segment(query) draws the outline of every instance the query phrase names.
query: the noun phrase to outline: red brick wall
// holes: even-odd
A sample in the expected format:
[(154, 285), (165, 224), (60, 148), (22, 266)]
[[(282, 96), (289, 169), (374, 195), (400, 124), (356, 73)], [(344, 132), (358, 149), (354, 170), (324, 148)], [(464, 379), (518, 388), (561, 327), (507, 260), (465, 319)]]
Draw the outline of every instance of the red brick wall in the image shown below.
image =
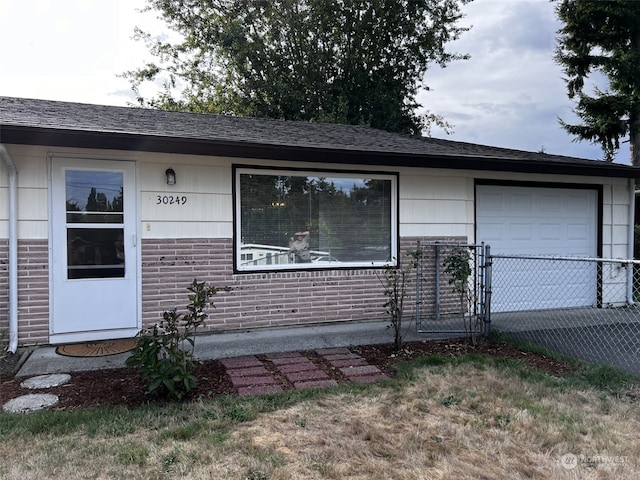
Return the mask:
[[(147, 326), (160, 320), (163, 311), (176, 307), (183, 309), (187, 302), (187, 287), (194, 278), (222, 289), (214, 298), (215, 308), (210, 314), (207, 330), (225, 330), (261, 327), (386, 318), (383, 308), (386, 299), (383, 294), (383, 288), (375, 270), (369, 269), (233, 274), (232, 241), (228, 239), (180, 239), (176, 240), (144, 240), (142, 244), (142, 274), (143, 324)], [(403, 238), (401, 244), (402, 253), (416, 248), (417, 238)], [(413, 297), (409, 291), (410, 299), (405, 306), (408, 316), (414, 312)], [(428, 238), (423, 241), (445, 240)]]
[[(19, 344), (31, 345), (48, 343), (49, 337), (49, 283), (48, 260), (48, 240), (19, 240), (18, 245), (18, 316)], [(4, 341), (8, 341), (9, 306), (8, 277), (8, 243), (5, 239), (0, 244), (0, 332)]]
[(49, 335), (49, 281), (48, 258), (48, 240), (20, 240), (18, 244), (18, 294), (19, 316), (19, 343), (29, 344), (48, 343)]
[(147, 325), (157, 322), (161, 317), (163, 311), (175, 307), (182, 309), (187, 303), (187, 287), (194, 278), (222, 289), (214, 298), (216, 308), (212, 311), (208, 324), (210, 330), (222, 330), (311, 323), (379, 318), (382, 313), (380, 295), (381, 288), (375, 273), (370, 270), (322, 271), (233, 274), (232, 263), (232, 242), (226, 239), (198, 239), (194, 240), (145, 240), (142, 245), (142, 275), (143, 323)]
[[(144, 240), (142, 244), (142, 298), (143, 324), (147, 326), (160, 321), (163, 311), (176, 307), (183, 312), (188, 300), (186, 287), (196, 278), (222, 289), (214, 298), (216, 308), (211, 313), (206, 330), (215, 331), (245, 329), (261, 327), (379, 319), (387, 318), (382, 307), (386, 300), (376, 270), (367, 269), (234, 274), (232, 267), (232, 239), (178, 239), (174, 240)], [(46, 344), (49, 340), (49, 281), (47, 240), (20, 240), (19, 245), (19, 275), (18, 279), (19, 323), (20, 345)], [(4, 239), (0, 244), (0, 333), (8, 330), (8, 243)], [(413, 317), (414, 312), (413, 283), (415, 278), (410, 278), (405, 318)], [(411, 249), (415, 249), (418, 238), (403, 238), (401, 242), (402, 254)], [(450, 238), (446, 241), (465, 241), (460, 238)], [(446, 240), (425, 237), (425, 241)]]
[(8, 242), (5, 238), (0, 241), (0, 349), (6, 345), (4, 345), (8, 340), (8, 258)]

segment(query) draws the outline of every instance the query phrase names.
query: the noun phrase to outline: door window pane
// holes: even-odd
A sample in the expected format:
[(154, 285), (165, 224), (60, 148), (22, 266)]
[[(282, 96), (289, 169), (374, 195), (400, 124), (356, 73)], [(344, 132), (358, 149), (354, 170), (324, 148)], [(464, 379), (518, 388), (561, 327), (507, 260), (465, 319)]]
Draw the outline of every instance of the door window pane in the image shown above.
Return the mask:
[[(65, 175), (67, 238), (67, 267), (68, 279), (99, 278), (108, 278), (125, 277), (123, 192), (124, 172), (87, 171), (81, 170), (66, 170)], [(117, 224), (112, 227), (96, 228), (96, 224)]]
[(123, 185), (124, 177), (122, 172), (104, 172), (73, 170), (67, 170), (65, 174), (66, 190), (66, 219), (68, 223), (123, 223)]
[(97, 278), (105, 278), (124, 277), (125, 272), (124, 241), (124, 228), (67, 228), (67, 255), (68, 279)]

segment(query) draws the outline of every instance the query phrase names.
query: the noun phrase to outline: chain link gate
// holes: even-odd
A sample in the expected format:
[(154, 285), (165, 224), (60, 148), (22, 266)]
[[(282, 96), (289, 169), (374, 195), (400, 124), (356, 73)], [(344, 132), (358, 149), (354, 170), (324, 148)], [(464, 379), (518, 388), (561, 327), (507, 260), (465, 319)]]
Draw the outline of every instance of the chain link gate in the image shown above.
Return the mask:
[(418, 241), (417, 247), (416, 282), (416, 325), (418, 333), (431, 334), (441, 334), (468, 335), (473, 339), (489, 336), (491, 267), (489, 263), (489, 247), (482, 244), (450, 243), (432, 242), (427, 243)]

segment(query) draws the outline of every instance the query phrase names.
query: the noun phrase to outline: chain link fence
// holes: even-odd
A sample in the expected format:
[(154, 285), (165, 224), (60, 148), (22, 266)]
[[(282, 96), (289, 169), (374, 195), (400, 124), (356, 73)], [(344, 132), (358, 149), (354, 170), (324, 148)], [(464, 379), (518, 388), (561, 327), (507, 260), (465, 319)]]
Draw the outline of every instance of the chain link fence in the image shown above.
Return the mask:
[(481, 335), (488, 335), (488, 323), (486, 323), (487, 306), (486, 289), (486, 258), (484, 245), (456, 243), (426, 243), (418, 242), (417, 248), (419, 253), (416, 271), (416, 324), (419, 333), (432, 334), (439, 336), (446, 334), (455, 334), (468, 335), (476, 342)]
[(490, 315), (491, 329), (506, 333), (512, 337), (544, 347), (552, 351), (593, 363), (610, 365), (640, 376), (640, 261), (612, 259), (492, 255), (489, 262), (492, 266), (491, 310)]

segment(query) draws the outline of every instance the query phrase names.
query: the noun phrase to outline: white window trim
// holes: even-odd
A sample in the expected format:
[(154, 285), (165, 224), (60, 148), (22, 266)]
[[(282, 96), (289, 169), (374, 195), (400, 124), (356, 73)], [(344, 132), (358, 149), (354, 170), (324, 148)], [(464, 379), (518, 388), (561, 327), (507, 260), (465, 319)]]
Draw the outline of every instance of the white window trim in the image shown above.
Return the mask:
[[(238, 272), (246, 273), (257, 272), (268, 272), (308, 270), (371, 268), (380, 268), (397, 265), (399, 228), (398, 219), (398, 205), (399, 199), (398, 174), (392, 173), (370, 171), (316, 170), (302, 170), (281, 168), (242, 167), (238, 166), (234, 168), (234, 229), (235, 233), (234, 244), (234, 269)], [(391, 236), (390, 249), (393, 257), (388, 261), (346, 262), (334, 262), (302, 263), (263, 265), (243, 265), (241, 259), (242, 234), (241, 229), (241, 217), (240, 178), (242, 174), (292, 176), (301, 176), (343, 178), (354, 178), (388, 180), (391, 184), (391, 195), (390, 218)]]

